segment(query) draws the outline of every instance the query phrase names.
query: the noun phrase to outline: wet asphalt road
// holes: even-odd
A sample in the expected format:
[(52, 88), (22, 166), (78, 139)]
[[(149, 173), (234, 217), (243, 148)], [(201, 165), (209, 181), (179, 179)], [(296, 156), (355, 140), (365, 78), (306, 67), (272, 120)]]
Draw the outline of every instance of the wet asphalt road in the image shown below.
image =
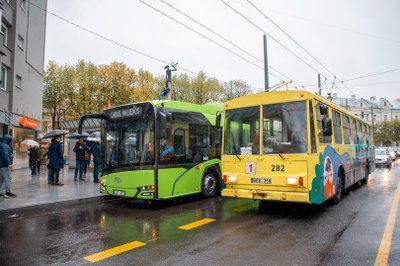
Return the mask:
[[(328, 203), (318, 207), (305, 205), (272, 203), (261, 206), (256, 202), (248, 200), (187, 198), (177, 201), (166, 202), (156, 208), (148, 206), (142, 203), (123, 200), (99, 205), (92, 205), (60, 210), (44, 215), (6, 222), (0, 224), (0, 265), (43, 265), (48, 264), (81, 265), (92, 264), (83, 257), (133, 241), (141, 241), (146, 245), (97, 262), (97, 265), (306, 265), (373, 265), (379, 248), (397, 186), (400, 181), (400, 162), (396, 162), (391, 170), (379, 167), (370, 177), (369, 184), (352, 188), (338, 205)], [(396, 219), (388, 265), (400, 265), (400, 213)], [(179, 226), (199, 220), (205, 218), (214, 218), (216, 221), (188, 231), (178, 229)]]

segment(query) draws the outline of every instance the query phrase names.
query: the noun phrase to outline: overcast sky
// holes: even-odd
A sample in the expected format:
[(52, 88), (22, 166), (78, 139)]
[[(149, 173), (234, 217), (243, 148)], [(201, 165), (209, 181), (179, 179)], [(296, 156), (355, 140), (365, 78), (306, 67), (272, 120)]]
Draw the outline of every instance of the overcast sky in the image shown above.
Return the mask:
[[(310, 65), (308, 66), (268, 37), (268, 49), (269, 65), (295, 81), (289, 86), (317, 84), (317, 72), (332, 81), (332, 72), (340, 81), (393, 69), (400, 68), (400, 0), (252, 0), (250, 1), (288, 33), (328, 69), (326, 70), (281, 32), (245, 0), (224, 0)], [(245, 61), (154, 10), (137, 0), (48, 0), (48, 10), (62, 17), (131, 48), (167, 62), (178, 62), (179, 66), (197, 73), (203, 69), (208, 76), (215, 77), (222, 81), (242, 79), (254, 88), (264, 87), (264, 75), (263, 70)], [(150, 71), (155, 74), (163, 73), (164, 63), (153, 60), (102, 39), (48, 14), (47, 19), (46, 54), (46, 65), (49, 59), (62, 64), (74, 64), (80, 59), (89, 60), (96, 64), (107, 64), (113, 61), (122, 62), (136, 70), (142, 68)], [(262, 31), (252, 25), (219, 0), (165, 0), (171, 5), (197, 20), (262, 61), (263, 57)], [(353, 93), (358, 97), (385, 97), (389, 99), (400, 98), (400, 70), (385, 74), (346, 82), (347, 89), (339, 83), (340, 90), (324, 84), (324, 92), (338, 93), (341, 97), (350, 97)], [(262, 68), (263, 64), (198, 25), (158, 0), (142, 0), (241, 55)], [(289, 79), (273, 71), (279, 78), (270, 75), (270, 86)], [(316, 92), (316, 85), (305, 89)]]

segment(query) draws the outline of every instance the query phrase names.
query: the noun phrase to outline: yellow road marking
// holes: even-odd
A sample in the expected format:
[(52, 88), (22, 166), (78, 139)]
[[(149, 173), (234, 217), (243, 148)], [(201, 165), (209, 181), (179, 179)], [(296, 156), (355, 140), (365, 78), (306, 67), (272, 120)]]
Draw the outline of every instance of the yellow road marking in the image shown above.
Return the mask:
[(106, 250), (83, 258), (86, 260), (90, 262), (95, 262), (111, 257), (130, 250), (140, 247), (145, 245), (145, 243), (138, 241), (134, 241)]
[(184, 230), (190, 230), (201, 226), (209, 223), (217, 221), (215, 220), (216, 219), (206, 218), (195, 222), (184, 225), (183, 225), (177, 228)]
[(375, 262), (375, 266), (387, 265), (388, 260), (389, 256), (392, 239), (395, 224), (398, 207), (400, 199), (400, 184), (399, 182), (396, 192), (395, 196), (392, 203), (387, 222), (383, 236), (381, 242), (376, 258)]

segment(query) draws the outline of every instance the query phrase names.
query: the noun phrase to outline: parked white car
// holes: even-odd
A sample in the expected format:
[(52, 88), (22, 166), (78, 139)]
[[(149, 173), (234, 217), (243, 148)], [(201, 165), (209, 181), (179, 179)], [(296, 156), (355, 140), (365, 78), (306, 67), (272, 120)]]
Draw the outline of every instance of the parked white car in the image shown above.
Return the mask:
[(392, 160), (390, 156), (388, 148), (378, 148), (376, 149), (375, 150), (375, 164), (378, 165), (382, 165), (387, 167), (391, 167), (391, 162)]

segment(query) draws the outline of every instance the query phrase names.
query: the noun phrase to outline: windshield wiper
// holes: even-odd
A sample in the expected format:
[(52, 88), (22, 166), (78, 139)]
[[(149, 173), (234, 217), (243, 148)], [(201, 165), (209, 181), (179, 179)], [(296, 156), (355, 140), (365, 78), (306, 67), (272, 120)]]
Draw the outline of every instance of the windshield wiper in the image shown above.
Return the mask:
[(238, 152), (234, 137), (232, 132), (231, 130), (231, 134), (233, 143), (233, 147), (235, 151), (234, 154), (238, 159), (239, 160), (241, 161), (243, 158), (241, 158), (238, 154)]

